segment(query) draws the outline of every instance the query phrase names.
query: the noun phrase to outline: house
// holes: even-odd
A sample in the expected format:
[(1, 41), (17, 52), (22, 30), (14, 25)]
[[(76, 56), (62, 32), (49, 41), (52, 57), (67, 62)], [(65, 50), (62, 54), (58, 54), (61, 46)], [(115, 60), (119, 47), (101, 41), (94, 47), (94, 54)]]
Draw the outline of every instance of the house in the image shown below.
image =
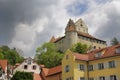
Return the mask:
[(0, 60), (0, 80), (8, 80), (8, 78), (7, 75), (8, 77), (7, 71), (8, 61), (6, 60)]
[(43, 80), (63, 80), (61, 79), (62, 77), (62, 66), (60, 65), (55, 67), (48, 69), (50, 68), (42, 68), (41, 74), (43, 78)]
[(14, 74), (17, 70), (18, 71), (31, 72), (39, 74), (41, 70), (39, 65), (31, 58), (29, 57), (30, 58), (26, 58), (21, 64), (17, 64), (17, 66), (14, 70)]
[(94, 50), (89, 52), (86, 54), (81, 54), (72, 52), (69, 50), (67, 50), (65, 55), (62, 61), (62, 80), (120, 80), (120, 44), (118, 45), (112, 46), (99, 49)]
[(50, 40), (50, 42), (55, 43), (56, 46), (58, 50), (59, 51), (63, 52), (70, 48), (73, 44), (79, 43), (86, 44), (91, 48), (89, 49), (97, 49), (106, 47), (106, 41), (96, 38), (88, 33), (88, 28), (87, 26), (82, 19), (80, 19), (74, 23), (74, 21), (70, 19), (68, 22), (68, 23), (65, 29), (65, 36), (60, 37), (56, 38), (53, 36)]
[(14, 67), (13, 73), (14, 75), (16, 71), (20, 71), (23, 72), (21, 71), (28, 72), (32, 72), (33, 74), (33, 76), (34, 80), (42, 80), (41, 76), (40, 75), (41, 69), (40, 65), (39, 65), (30, 57), (28, 58), (27, 58), (21, 63), (16, 63), (16, 65)]

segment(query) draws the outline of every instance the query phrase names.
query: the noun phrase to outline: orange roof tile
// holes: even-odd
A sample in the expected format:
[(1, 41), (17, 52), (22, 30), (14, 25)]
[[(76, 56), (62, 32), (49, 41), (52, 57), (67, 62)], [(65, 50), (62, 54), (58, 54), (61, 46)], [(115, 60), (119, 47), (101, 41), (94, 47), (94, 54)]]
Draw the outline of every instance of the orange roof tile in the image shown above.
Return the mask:
[(34, 75), (34, 79), (32, 80), (42, 80), (42, 78), (40, 74), (36, 74), (34, 73), (33, 77)]
[(44, 76), (47, 76), (49, 71), (49, 69), (47, 68), (42, 68), (42, 70), (44, 74)]
[(62, 65), (58, 66), (48, 69), (49, 68), (42, 68), (43, 77), (44, 76), (49, 76), (55, 74), (63, 72), (62, 71), (62, 67), (60, 66)]
[(88, 60), (88, 55), (76, 53), (72, 54), (75, 56), (76, 60)]
[(70, 26), (66, 28), (66, 31), (75, 31), (75, 27), (71, 26)]
[(7, 62), (9, 61), (5, 60), (0, 60), (0, 65), (5, 72), (5, 70), (7, 66)]
[(49, 70), (48, 75), (46, 76), (48, 76), (58, 73), (62, 72), (62, 66), (61, 65), (59, 66), (54, 67), (50, 69)]
[[(120, 53), (116, 53), (116, 48), (120, 47), (120, 43), (119, 45), (112, 46), (100, 49), (97, 49), (90, 52), (86, 54), (82, 54), (74, 53), (73, 54), (76, 58), (78, 60), (85, 60), (86, 61), (91, 60), (95, 60), (109, 57), (116, 56), (120, 56)], [(96, 54), (100, 52), (101, 52), (102, 50), (102, 52), (101, 56), (97, 57), (95, 57)]]

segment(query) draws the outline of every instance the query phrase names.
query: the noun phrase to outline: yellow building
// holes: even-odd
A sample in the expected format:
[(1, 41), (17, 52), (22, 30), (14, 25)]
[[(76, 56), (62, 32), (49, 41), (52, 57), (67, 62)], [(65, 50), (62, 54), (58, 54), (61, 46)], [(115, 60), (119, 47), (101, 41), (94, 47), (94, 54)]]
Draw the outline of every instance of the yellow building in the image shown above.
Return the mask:
[(68, 22), (68, 23), (65, 29), (65, 36), (59, 37), (58, 38), (52, 37), (50, 41), (51, 42), (55, 43), (56, 46), (59, 51), (63, 52), (70, 48), (71, 46), (77, 43), (87, 44), (87, 45), (91, 47), (91, 49), (95, 49), (102, 48), (106, 47), (106, 41), (96, 38), (88, 33), (88, 27), (87, 26), (82, 19), (80, 19), (74, 23), (74, 21), (70, 19)]
[(65, 55), (62, 61), (62, 80), (120, 80), (120, 44), (118, 45), (113, 46), (100, 49), (97, 49), (93, 51), (89, 52), (86, 54), (80, 54), (72, 52), (69, 50), (67, 50)]

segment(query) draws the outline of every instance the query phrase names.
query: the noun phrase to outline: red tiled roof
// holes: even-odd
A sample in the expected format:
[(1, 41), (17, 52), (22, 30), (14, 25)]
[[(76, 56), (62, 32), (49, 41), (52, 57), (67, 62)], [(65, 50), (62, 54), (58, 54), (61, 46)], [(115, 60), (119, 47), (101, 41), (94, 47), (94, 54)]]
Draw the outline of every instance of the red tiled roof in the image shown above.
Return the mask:
[(43, 76), (49, 76), (55, 74), (63, 72), (62, 71), (62, 67), (60, 66), (62, 65), (58, 66), (48, 69), (49, 68), (42, 68), (43, 74)]
[[(103, 40), (98, 39), (87, 33), (85, 33), (77, 31), (78, 35), (81, 36), (88, 37), (89, 38), (98, 40), (103, 41)], [(105, 41), (104, 40), (104, 42), (105, 42)]]
[(70, 26), (66, 28), (66, 31), (75, 31), (75, 27), (71, 26)]
[[(94, 37), (91, 35), (90, 34), (77, 31), (78, 36), (82, 36), (86, 37), (97, 40), (105, 42), (107, 42)], [(57, 37), (59, 38), (52, 37), (50, 41), (51, 42), (56, 42), (66, 37), (64, 36), (62, 37)], [(74, 29), (70, 28), (70, 31)]]
[(5, 70), (7, 66), (7, 60), (0, 60), (0, 65), (4, 71), (5, 71)]
[[(100, 49), (97, 49), (90, 52), (86, 54), (82, 54), (74, 53), (73, 54), (76, 58), (78, 60), (85, 60), (86, 61), (91, 60), (95, 60), (109, 57), (116, 56), (120, 56), (120, 53), (116, 53), (116, 48), (120, 47), (120, 44), (116, 45), (104, 48)], [(100, 52), (102, 51), (101, 56), (97, 57), (95, 57), (95, 53), (96, 54)]]
[(88, 60), (88, 55), (76, 53), (72, 54), (75, 56), (76, 60)]
[(61, 65), (59, 66), (54, 67), (50, 69), (49, 68), (48, 76), (51, 75), (62, 72), (62, 66)]
[(42, 70), (44, 74), (44, 76), (47, 76), (49, 71), (49, 69), (47, 68), (42, 68)]
[(42, 80), (42, 78), (40, 74), (36, 74), (34, 73), (33, 77), (34, 75), (34, 79), (32, 80)]

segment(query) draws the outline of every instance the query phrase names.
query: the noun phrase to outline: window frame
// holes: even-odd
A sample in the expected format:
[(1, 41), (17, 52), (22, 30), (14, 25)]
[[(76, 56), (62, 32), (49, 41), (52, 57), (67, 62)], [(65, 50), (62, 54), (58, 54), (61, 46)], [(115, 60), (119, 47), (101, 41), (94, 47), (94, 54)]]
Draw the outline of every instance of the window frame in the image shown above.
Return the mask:
[(105, 68), (104, 63), (98, 63), (98, 69), (101, 70)]
[(28, 69), (28, 65), (24, 65), (24, 69)]
[(78, 67), (78, 69), (84, 71), (85, 69), (85, 65), (83, 64), (79, 64)]
[(109, 68), (115, 68), (116, 66), (115, 65), (115, 61), (109, 61), (108, 64), (109, 64)]
[(70, 71), (70, 67), (71, 66), (67, 65), (65, 67), (65, 72), (69, 72)]

